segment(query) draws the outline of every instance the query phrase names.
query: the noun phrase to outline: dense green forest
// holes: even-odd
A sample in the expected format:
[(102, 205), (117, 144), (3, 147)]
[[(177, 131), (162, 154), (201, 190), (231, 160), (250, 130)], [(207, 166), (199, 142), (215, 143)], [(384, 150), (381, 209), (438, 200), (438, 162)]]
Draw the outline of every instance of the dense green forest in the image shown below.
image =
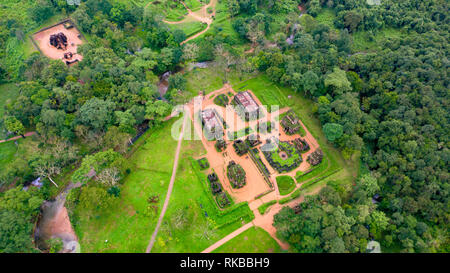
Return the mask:
[[(381, 0), (379, 5), (365, 0), (219, 0), (215, 20), (207, 32), (187, 43), (180, 45), (187, 37), (185, 33), (164, 23), (160, 6), (143, 3), (148, 1), (82, 0), (79, 6), (62, 0), (17, 1), (8, 0), (1, 4), (0, 33), (0, 91), (18, 94), (1, 103), (0, 135), (2, 139), (32, 131), (38, 134), (18, 141), (20, 156), (7, 161), (8, 147), (0, 146), (0, 188), (0, 252), (23, 252), (38, 251), (31, 243), (31, 233), (42, 201), (52, 199), (69, 181), (86, 183), (86, 174), (93, 168), (102, 179), (69, 196), (69, 202), (89, 210), (104, 206), (119, 194), (121, 179), (130, 172), (126, 160), (130, 140), (145, 129), (158, 127), (174, 106), (191, 98), (193, 94), (187, 88), (187, 80), (183, 74), (175, 74), (169, 78), (169, 90), (162, 100), (157, 87), (160, 76), (167, 71), (177, 71), (190, 62), (214, 61), (225, 82), (232, 71), (245, 76), (264, 72), (271, 81), (286, 86), (310, 99), (328, 141), (341, 150), (344, 159), (361, 161), (361, 173), (350, 192), (332, 181), (315, 196), (306, 197), (297, 214), (290, 208), (285, 208), (275, 216), (275, 226), (280, 236), (299, 252), (364, 252), (368, 241), (377, 239), (387, 252), (448, 252), (450, 136), (448, 98), (449, 15), (447, 1), (441, 0)], [(51, 22), (70, 16), (87, 39), (78, 49), (84, 60), (69, 67), (59, 60), (51, 60), (38, 52), (29, 49), (29, 34)], [(24, 192), (20, 189), (38, 176), (44, 178), (43, 189)], [(61, 183), (57, 189), (51, 181), (51, 177), (60, 177)]]

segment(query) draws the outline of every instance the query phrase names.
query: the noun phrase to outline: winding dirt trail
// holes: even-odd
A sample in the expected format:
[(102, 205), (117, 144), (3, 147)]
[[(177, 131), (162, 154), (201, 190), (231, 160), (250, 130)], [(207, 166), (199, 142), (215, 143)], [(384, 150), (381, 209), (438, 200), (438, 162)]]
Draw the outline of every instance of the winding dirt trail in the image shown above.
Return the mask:
[[(168, 21), (164, 20), (162, 21), (168, 24), (178, 24), (196, 21), (202, 22), (207, 24), (207, 27), (203, 30), (189, 37), (185, 40), (180, 43), (181, 45), (189, 41), (198, 37), (204, 33), (209, 29), (212, 22), (216, 12), (215, 7), (217, 3), (217, 0), (211, 0), (209, 4), (206, 5), (201, 7), (202, 8), (197, 11), (193, 12), (184, 2), (185, 1), (180, 1), (184, 6), (188, 12), (188, 14), (182, 20), (178, 21)], [(208, 9), (210, 6), (213, 10), (211, 14), (208, 13)]]
[(202, 253), (209, 253), (213, 251), (217, 248), (240, 234), (253, 226), (254, 226), (253, 222), (249, 222), (238, 229), (229, 234), (217, 242), (210, 246), (206, 249), (201, 252)]
[[(10, 138), (6, 140), (0, 140), (0, 143), (2, 143), (15, 140), (22, 138), (24, 137), (21, 136), (17, 136)], [(23, 135), (26, 137), (28, 137), (33, 135), (37, 133), (35, 132), (28, 132)]]
[(179, 137), (175, 156), (172, 174), (163, 207), (158, 220), (157, 225), (153, 233), (149, 243), (146, 250), (146, 253), (150, 253), (152, 248), (154, 244), (160, 227), (166, 211), (168, 207), (170, 198), (173, 188), (175, 180), (177, 168), (178, 166), (178, 161), (182, 143), (183, 141), (183, 137), (185, 126), (188, 116), (185, 112), (184, 116), (182, 128)]

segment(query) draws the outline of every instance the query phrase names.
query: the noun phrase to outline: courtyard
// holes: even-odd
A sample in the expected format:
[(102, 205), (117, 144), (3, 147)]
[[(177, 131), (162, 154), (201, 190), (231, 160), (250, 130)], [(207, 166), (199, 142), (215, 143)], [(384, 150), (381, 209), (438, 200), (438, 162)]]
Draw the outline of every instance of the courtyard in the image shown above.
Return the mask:
[[(263, 105), (256, 95), (250, 90), (237, 92), (229, 85), (225, 84), (224, 87), (205, 96), (199, 96), (189, 103), (188, 107), (196, 135), (201, 136), (201, 141), (206, 151), (205, 156), (209, 163), (208, 173), (215, 173), (223, 189), (233, 198), (234, 202), (250, 202), (263, 197), (270, 199), (274, 199), (281, 196), (277, 186), (277, 175), (290, 176), (294, 182), (297, 172), (307, 172), (310, 168), (310, 164), (307, 159), (310, 154), (316, 151), (320, 147), (298, 118), (296, 126), (301, 127), (308, 133), (302, 138), (297, 131), (284, 130), (280, 124), (285, 116), (289, 116), (291, 112), (289, 107), (268, 111), (267, 106)], [(240, 165), (245, 172), (246, 182), (238, 188), (234, 185), (227, 174), (227, 166), (231, 163)], [(239, 112), (239, 106), (251, 108), (253, 119)], [(211, 126), (207, 121), (213, 118), (215, 127), (221, 129), (211, 138)], [(272, 151), (268, 150), (268, 146), (272, 146)], [(283, 165), (289, 165), (289, 168), (284, 168)], [(282, 168), (277, 167), (281, 163)], [(308, 148), (303, 150), (304, 145)], [(284, 190), (282, 195), (287, 194)]]

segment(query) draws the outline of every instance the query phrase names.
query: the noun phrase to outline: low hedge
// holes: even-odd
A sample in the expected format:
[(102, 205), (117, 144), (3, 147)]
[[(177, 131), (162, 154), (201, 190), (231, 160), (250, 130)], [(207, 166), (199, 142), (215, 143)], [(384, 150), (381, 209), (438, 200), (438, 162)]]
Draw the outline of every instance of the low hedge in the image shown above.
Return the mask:
[(273, 205), (277, 203), (277, 201), (276, 200), (272, 200), (258, 207), (258, 210), (261, 215), (265, 214), (265, 213), (268, 209), (269, 208)]
[(303, 189), (299, 188), (296, 190), (290, 195), (286, 197), (279, 200), (278, 201), (279, 204), (284, 204), (301, 196), (301, 192), (302, 190)]

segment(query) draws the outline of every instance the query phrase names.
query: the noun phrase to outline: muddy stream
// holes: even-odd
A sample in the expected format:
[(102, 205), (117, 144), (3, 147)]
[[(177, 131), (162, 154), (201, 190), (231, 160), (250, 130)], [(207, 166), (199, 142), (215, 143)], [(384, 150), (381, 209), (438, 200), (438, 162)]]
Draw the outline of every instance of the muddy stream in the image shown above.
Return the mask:
[(46, 241), (52, 238), (60, 238), (65, 246), (61, 252), (68, 253), (80, 252), (80, 248), (78, 243), (78, 239), (74, 231), (69, 218), (66, 207), (64, 206), (68, 192), (73, 188), (81, 186), (79, 185), (75, 185), (71, 183), (65, 190), (58, 195), (54, 201), (44, 201), (44, 202), (41, 208), (41, 214), (34, 234), (36, 246), (42, 250), (48, 249)]

